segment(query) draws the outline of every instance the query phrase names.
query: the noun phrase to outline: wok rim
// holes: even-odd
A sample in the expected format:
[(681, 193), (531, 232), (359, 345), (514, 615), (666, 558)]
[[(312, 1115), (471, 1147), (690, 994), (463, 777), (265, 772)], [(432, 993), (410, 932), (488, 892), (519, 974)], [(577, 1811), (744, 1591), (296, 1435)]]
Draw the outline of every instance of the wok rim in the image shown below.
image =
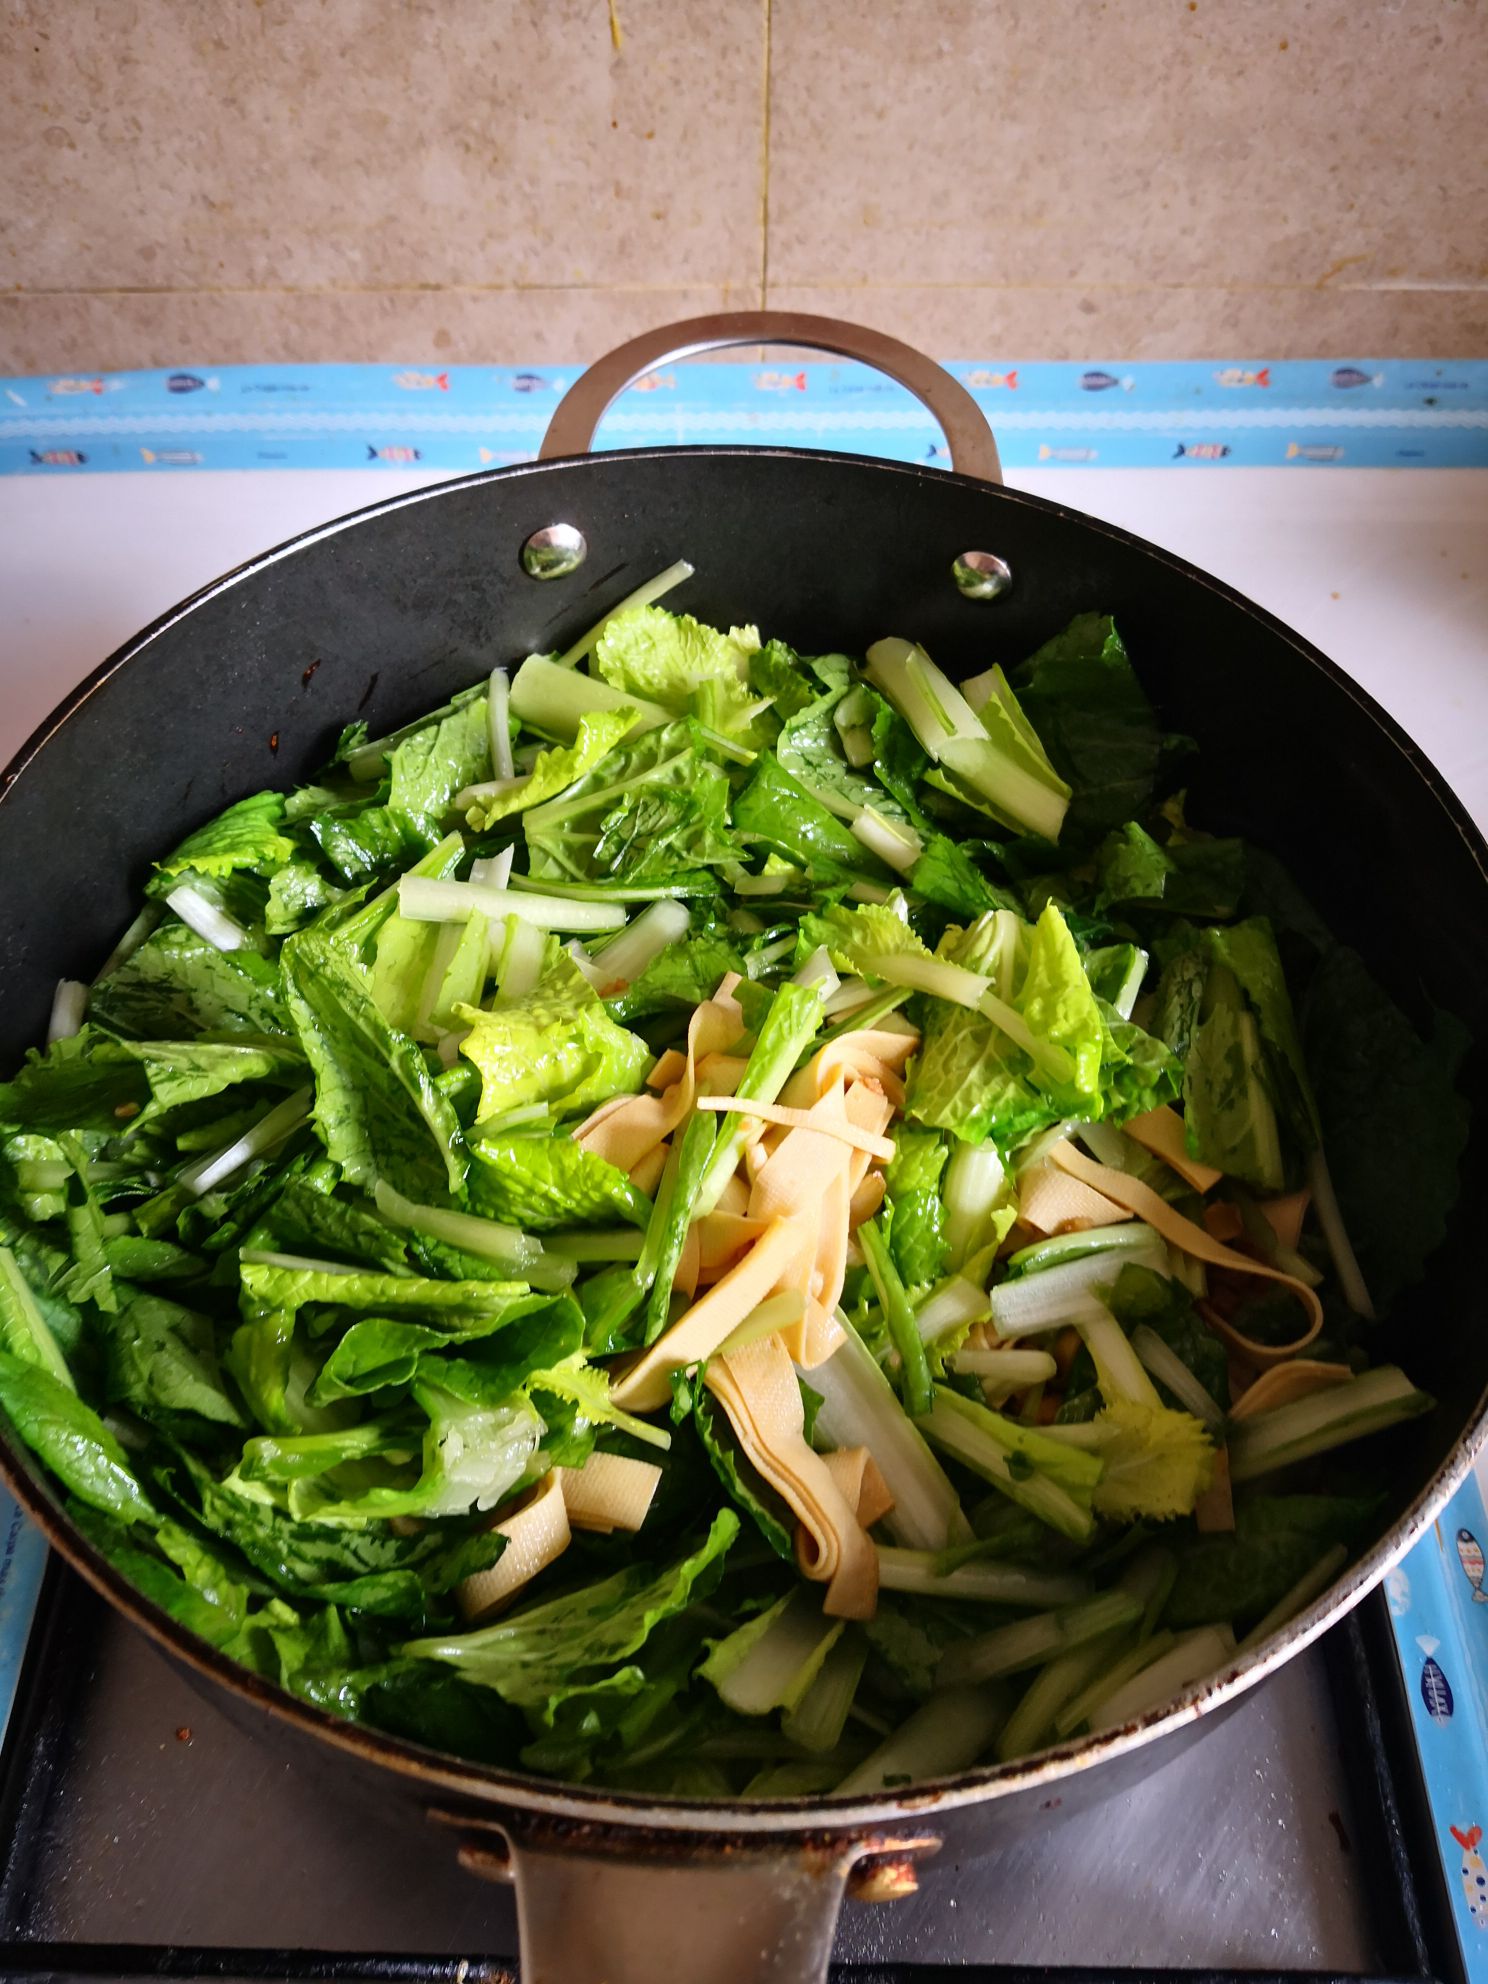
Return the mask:
[[(265, 1713), (336, 1750), (433, 1790), (493, 1807), (619, 1833), (648, 1831), (704, 1839), (841, 1835), (1047, 1789), (1153, 1744), (1241, 1697), (1350, 1612), (1414, 1545), (1488, 1445), (1488, 1393), (1485, 1387), (1444, 1461), (1384, 1535), (1305, 1610), (1243, 1657), (1124, 1725), (1037, 1751), (1031, 1758), (963, 1771), (885, 1798), (702, 1800), (612, 1792), (459, 1759), (312, 1706), (201, 1641), (133, 1587), (91, 1544), (19, 1458), (8, 1434), (0, 1430), (0, 1479), (62, 1557), (94, 1590), (166, 1653)], [(508, 465), (407, 490), (310, 527), (226, 571), (165, 611), (91, 670), (33, 730), (0, 772), (0, 845), (4, 834), (4, 803), (51, 738), (122, 669), (143, 657), (156, 639), (208, 602), (280, 561), (365, 522), (453, 493), (563, 472), (660, 461), (764, 459), (871, 470), (882, 476), (957, 486), (985, 501), (1013, 505), (1090, 529), (1237, 608), (1318, 671), (1370, 719), (1440, 806), (1487, 887), (1488, 843), (1456, 793), (1401, 725), (1336, 663), (1281, 620), (1214, 575), (1128, 530), (1056, 500), (945, 470), (828, 450), (708, 445), (615, 450)]]

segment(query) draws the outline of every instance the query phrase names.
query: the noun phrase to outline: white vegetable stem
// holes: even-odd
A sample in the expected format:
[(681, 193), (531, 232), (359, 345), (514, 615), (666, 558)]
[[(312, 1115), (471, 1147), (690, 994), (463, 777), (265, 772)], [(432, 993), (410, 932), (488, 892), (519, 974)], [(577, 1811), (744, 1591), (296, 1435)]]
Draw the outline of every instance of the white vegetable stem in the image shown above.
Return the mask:
[(1332, 1582), (1348, 1561), (1349, 1551), (1345, 1545), (1337, 1544), (1324, 1553), (1310, 1569), (1305, 1573), (1240, 1641), (1237, 1650), (1243, 1653), (1260, 1644), (1319, 1596)]
[(167, 894), (166, 902), (179, 918), (198, 935), (221, 951), (228, 952), (245, 947), (249, 942), (248, 932), (232, 918), (188, 884), (182, 884)]
[(160, 921), (162, 911), (158, 902), (147, 902), (123, 933), (95, 977), (95, 985), (107, 977), (133, 954), (152, 932)]
[(557, 658), (557, 666), (568, 669), (584, 659), (593, 648), (609, 621), (618, 615), (653, 603), (692, 575), (694, 568), (688, 561), (679, 559), (626, 596), (612, 608), (578, 641)]
[(672, 899), (663, 899), (652, 903), (618, 936), (595, 955), (594, 962), (606, 985), (616, 988), (632, 983), (667, 950), (686, 935), (690, 926), (690, 913), (685, 903)]
[(916, 1312), (916, 1324), (922, 1340), (928, 1344), (954, 1330), (965, 1328), (990, 1316), (990, 1299), (984, 1290), (963, 1276), (953, 1275), (934, 1290)]
[(844, 1341), (829, 1359), (802, 1375), (822, 1400), (815, 1424), (815, 1444), (822, 1449), (868, 1446), (895, 1501), (882, 1526), (896, 1543), (932, 1552), (971, 1540), (972, 1533), (954, 1488), (922, 1436), (906, 1416), (893, 1387), (859, 1337), (848, 1324)]
[(488, 708), (491, 748), (492, 773), (495, 779), (512, 778), (514, 770), (509, 723), (510, 681), (506, 669), (497, 667), (490, 676)]
[(1143, 1607), (1141, 1600), (1122, 1591), (1110, 1591), (1073, 1606), (1020, 1620), (978, 1636), (951, 1644), (942, 1658), (936, 1678), (948, 1685), (969, 1682), (984, 1682), (1037, 1665), (1116, 1628), (1134, 1625), (1142, 1617)]
[(475, 909), (497, 920), (512, 917), (544, 930), (578, 933), (622, 929), (626, 912), (619, 903), (577, 901), (544, 894), (407, 875), (398, 882), (399, 912), (412, 921), (463, 923)]
[(247, 1131), (215, 1153), (201, 1159), (178, 1174), (177, 1183), (198, 1197), (212, 1189), (249, 1162), (269, 1152), (287, 1137), (309, 1114), (314, 1092), (312, 1087), (307, 1086), (296, 1091), (270, 1111)]
[(1166, 1277), (1168, 1268), (1166, 1248), (1110, 1249), (1001, 1283), (991, 1291), (991, 1318), (999, 1336), (1013, 1337), (1060, 1328), (1067, 1324), (1085, 1325), (1111, 1321), (1110, 1313), (1100, 1298), (1114, 1284), (1124, 1264), (1147, 1266)]
[(1089, 1717), (1093, 1728), (1125, 1723), (1163, 1704), (1183, 1688), (1223, 1665), (1233, 1652), (1233, 1634), (1225, 1628), (1207, 1626), (1182, 1637), (1170, 1649), (1090, 1708)]
[(1089, 1582), (1078, 1576), (1039, 1572), (993, 1561), (972, 1560), (941, 1571), (936, 1554), (904, 1549), (879, 1547), (880, 1587), (924, 1596), (1040, 1608), (1076, 1604), (1091, 1596)]
[(950, 1266), (959, 1268), (979, 1246), (990, 1216), (1003, 1190), (1005, 1176), (1003, 1163), (994, 1143), (976, 1145), (958, 1142), (946, 1169), (944, 1187), (946, 1217), (945, 1232)]
[(90, 990), (86, 984), (76, 980), (62, 979), (57, 983), (47, 1031), (47, 1045), (51, 1046), (61, 1040), (75, 1036), (81, 1030), (86, 1014)]
[(893, 822), (871, 805), (864, 805), (851, 820), (850, 830), (861, 843), (887, 865), (901, 872), (910, 870), (923, 854), (923, 842), (912, 829)]
[(1430, 1410), (1435, 1401), (1415, 1387), (1398, 1366), (1378, 1366), (1347, 1382), (1242, 1420), (1232, 1427), (1229, 1446), (1231, 1480), (1237, 1484), (1321, 1453)]
[(374, 1186), (374, 1200), (384, 1219), (400, 1229), (420, 1232), (474, 1256), (498, 1264), (516, 1279), (547, 1290), (566, 1287), (575, 1279), (576, 1265), (571, 1259), (547, 1257), (541, 1243), (518, 1228), (464, 1212), (421, 1205), (408, 1200), (381, 1179)]
[(476, 859), (472, 864), (469, 879), (473, 883), (498, 889), (506, 889), (509, 883), (515, 851), (513, 846), (509, 846), (493, 857)]
[(992, 1691), (971, 1686), (940, 1691), (918, 1709), (837, 1786), (837, 1795), (871, 1796), (912, 1779), (916, 1781), (947, 1775), (971, 1766), (993, 1741), (1006, 1717), (1004, 1698)]
[(1376, 1311), (1345, 1227), (1322, 1145), (1318, 1144), (1309, 1161), (1309, 1183), (1318, 1217), (1344, 1297), (1352, 1312), (1368, 1320), (1375, 1320)]
[(602, 680), (586, 676), (543, 656), (532, 656), (522, 663), (510, 687), (509, 708), (528, 729), (569, 744), (576, 738), (582, 716), (594, 712), (606, 712), (629, 707), (636, 709), (638, 720), (629, 735), (660, 727), (672, 720), (668, 710), (644, 698), (618, 690)]
[(1222, 1437), (1226, 1421), (1225, 1413), (1191, 1370), (1150, 1325), (1142, 1323), (1133, 1330), (1130, 1341), (1132, 1349), (1152, 1376), (1167, 1386), (1182, 1407), (1198, 1419), (1212, 1434)]

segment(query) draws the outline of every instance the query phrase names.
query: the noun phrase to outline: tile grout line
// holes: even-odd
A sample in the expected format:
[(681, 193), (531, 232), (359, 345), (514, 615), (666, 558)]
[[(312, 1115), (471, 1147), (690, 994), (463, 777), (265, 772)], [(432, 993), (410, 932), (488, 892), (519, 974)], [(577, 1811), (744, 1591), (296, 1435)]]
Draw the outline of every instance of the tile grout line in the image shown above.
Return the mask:
[(762, 310), (769, 307), (769, 247), (770, 137), (772, 73), (772, 0), (762, 0), (763, 63), (761, 169), (761, 235), (759, 289), (759, 306)]

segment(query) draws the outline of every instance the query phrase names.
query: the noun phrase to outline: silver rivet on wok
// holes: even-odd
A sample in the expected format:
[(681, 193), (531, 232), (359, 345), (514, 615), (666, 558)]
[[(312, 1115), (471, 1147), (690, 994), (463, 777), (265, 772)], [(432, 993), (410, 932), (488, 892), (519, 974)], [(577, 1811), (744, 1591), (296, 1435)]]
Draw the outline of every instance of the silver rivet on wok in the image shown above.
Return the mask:
[(968, 550), (955, 559), (952, 570), (957, 587), (966, 597), (981, 601), (989, 601), (999, 598), (1008, 591), (1012, 583), (1012, 574), (1006, 562), (995, 554), (977, 550)]
[(545, 581), (564, 577), (576, 570), (587, 557), (587, 543), (582, 533), (575, 527), (567, 524), (555, 524), (535, 531), (522, 546), (520, 557), (524, 571), (532, 578)]

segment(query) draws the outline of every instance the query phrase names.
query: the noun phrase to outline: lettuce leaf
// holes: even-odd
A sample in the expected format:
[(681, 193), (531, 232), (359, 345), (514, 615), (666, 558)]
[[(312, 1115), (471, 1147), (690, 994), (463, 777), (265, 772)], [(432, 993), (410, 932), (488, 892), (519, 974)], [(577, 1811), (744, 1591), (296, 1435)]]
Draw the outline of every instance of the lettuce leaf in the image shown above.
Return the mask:
[(380, 1177), (415, 1202), (432, 1203), (461, 1188), (466, 1162), (460, 1125), (449, 1102), (435, 1084), (421, 1050), (405, 1035), (390, 1028), (375, 1004), (363, 975), (333, 941), (312, 929), (286, 940), (280, 957), (291, 1017), (315, 1077), (315, 1121), (329, 1153), (349, 1182), (370, 1189)]
[(389, 811), (411, 822), (426, 841), (436, 840), (457, 792), (490, 776), (490, 748), (487, 698), (481, 695), (420, 728), (395, 747), (389, 757)]
[(637, 1093), (655, 1057), (644, 1041), (617, 1025), (571, 959), (559, 952), (531, 996), (489, 1010), (460, 1005), (457, 1013), (469, 1028), (459, 1052), (479, 1070), (482, 1085), (479, 1115), (484, 1120), (536, 1102), (546, 1104), (555, 1115), (587, 1109), (619, 1093)]
[(401, 1650), (408, 1655), (446, 1662), (472, 1682), (494, 1690), (510, 1703), (532, 1711), (548, 1725), (567, 1688), (605, 1678), (645, 1644), (653, 1629), (712, 1588), (723, 1559), (740, 1531), (739, 1518), (729, 1509), (715, 1515), (705, 1542), (695, 1552), (659, 1570), (640, 1563), (561, 1597), (525, 1607), (490, 1626), (450, 1639), (414, 1641)]
[(156, 865), (158, 874), (173, 879), (187, 873), (221, 877), (243, 868), (266, 877), (294, 855), (294, 843), (279, 831), (285, 812), (284, 797), (268, 790), (238, 802), (192, 834), (165, 861)]
[(471, 1210), (534, 1232), (617, 1221), (644, 1227), (650, 1215), (651, 1201), (621, 1172), (600, 1157), (583, 1149), (567, 1134), (488, 1134), (474, 1140), (466, 1187)]
[(1096, 909), (1101, 910), (1117, 906), (1153, 907), (1188, 916), (1228, 918), (1236, 914), (1245, 886), (1245, 844), (1237, 839), (1189, 838), (1162, 846), (1134, 821), (1128, 821), (1105, 838), (1096, 854), (1097, 876)]
[(617, 614), (606, 623), (593, 651), (596, 673), (611, 686), (659, 704), (681, 715), (693, 709), (712, 718), (717, 729), (737, 728), (755, 701), (748, 682), (749, 658), (761, 645), (755, 628), (735, 628), (725, 633), (702, 625), (690, 616), (673, 614), (650, 605)]
[(1153, 794), (1162, 741), (1156, 718), (1133, 670), (1121, 637), (1109, 615), (1081, 614), (1012, 675), (1023, 710), (1058, 773), (1074, 790), (1060, 840), (1072, 844), (1096, 837), (1146, 812)]
[(1234, 1533), (1193, 1536), (1179, 1551), (1177, 1579), (1164, 1611), (1164, 1623), (1180, 1631), (1205, 1624), (1254, 1622), (1279, 1601), (1329, 1548), (1339, 1543), (1357, 1547), (1369, 1534), (1384, 1509), (1384, 1497), (1321, 1495), (1256, 1495), (1236, 1499)]
[(932, 1132), (900, 1130), (895, 1140), (895, 1154), (886, 1171), (886, 1194), (893, 1213), (889, 1225), (889, 1250), (903, 1282), (909, 1290), (935, 1282), (943, 1271), (949, 1247), (944, 1237), (945, 1209), (939, 1183), (949, 1154), (944, 1138)]
[(530, 775), (522, 785), (475, 801), (467, 811), (467, 822), (474, 831), (486, 831), (501, 820), (558, 797), (597, 768), (633, 727), (639, 713), (631, 707), (616, 710), (590, 711), (581, 716), (575, 741), (568, 745), (553, 745), (539, 752)]
[(860, 879), (881, 880), (887, 872), (856, 838), (846, 824), (810, 795), (781, 765), (770, 752), (760, 755), (744, 788), (733, 804), (733, 825), (791, 863), (805, 869), (816, 884), (839, 888)]
[(1304, 1035), (1334, 1190), (1366, 1284), (1379, 1307), (1388, 1306), (1400, 1290), (1421, 1278), (1429, 1255), (1440, 1245), (1459, 1194), (1459, 1161), (1467, 1140), (1470, 1111), (1454, 1083), (1470, 1037), (1453, 1014), (1435, 1013), (1431, 1035), (1423, 1037), (1377, 983), (1354, 951), (1337, 945), (1320, 962), (1309, 985), (1304, 1011)]
[(126, 1039), (178, 1039), (202, 1033), (282, 1034), (288, 1031), (276, 965), (248, 950), (226, 954), (174, 919), (158, 927), (134, 953), (95, 987), (90, 998), (90, 1020), (111, 1032)]
[(155, 1510), (113, 1435), (87, 1403), (47, 1369), (0, 1351), (0, 1404), (19, 1438), (76, 1498), (89, 1506), (127, 1522), (151, 1520)]

